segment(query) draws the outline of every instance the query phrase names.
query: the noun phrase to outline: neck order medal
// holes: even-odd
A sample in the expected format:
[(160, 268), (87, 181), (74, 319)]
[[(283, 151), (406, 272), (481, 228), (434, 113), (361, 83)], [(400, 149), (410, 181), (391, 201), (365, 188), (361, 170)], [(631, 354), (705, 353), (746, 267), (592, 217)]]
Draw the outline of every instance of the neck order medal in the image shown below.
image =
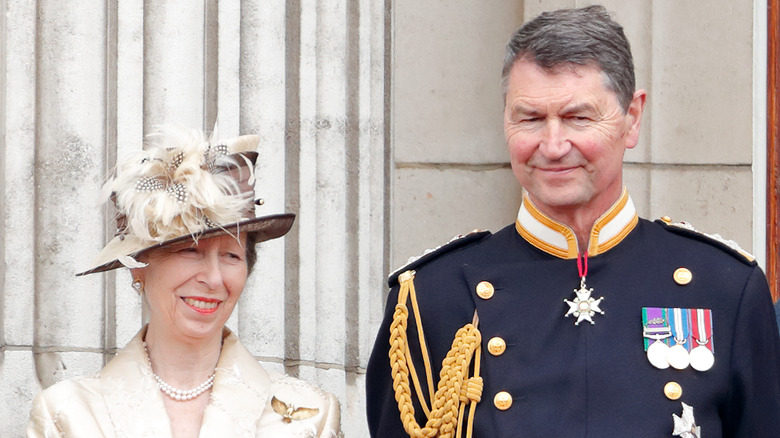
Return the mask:
[(574, 289), (575, 297), (572, 301), (564, 299), (564, 302), (569, 305), (569, 309), (565, 315), (566, 318), (572, 315), (577, 318), (574, 325), (577, 325), (584, 320), (588, 320), (591, 324), (595, 324), (592, 318), (596, 313), (604, 314), (604, 311), (599, 308), (603, 297), (596, 299), (592, 298), (593, 288), (587, 288), (586, 284), (587, 266), (587, 252), (582, 256), (578, 255), (577, 261), (580, 280), (580, 289)]
[(577, 325), (584, 320), (588, 320), (591, 324), (595, 324), (592, 318), (596, 312), (604, 315), (604, 311), (600, 309), (600, 303), (604, 298), (602, 297), (595, 299), (591, 297), (593, 290), (592, 288), (588, 289), (585, 284), (585, 277), (581, 277), (581, 287), (574, 290), (576, 296), (572, 301), (564, 299), (564, 301), (569, 305), (569, 309), (565, 316), (566, 317), (572, 315), (577, 318), (574, 325)]

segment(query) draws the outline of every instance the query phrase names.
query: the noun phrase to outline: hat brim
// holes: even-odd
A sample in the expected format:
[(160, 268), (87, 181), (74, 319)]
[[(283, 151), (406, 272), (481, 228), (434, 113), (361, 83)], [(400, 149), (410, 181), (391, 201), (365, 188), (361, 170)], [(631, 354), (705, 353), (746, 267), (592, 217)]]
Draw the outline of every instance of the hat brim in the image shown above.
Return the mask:
[[(128, 255), (136, 259), (141, 256), (154, 250), (166, 247), (183, 241), (205, 239), (227, 234), (239, 236), (243, 233), (254, 235), (256, 243), (274, 239), (285, 235), (291, 228), (295, 219), (295, 214), (290, 213), (271, 215), (249, 219), (238, 223), (207, 229), (193, 235), (189, 234), (165, 241), (139, 250)], [(75, 274), (80, 276), (107, 271), (120, 268), (125, 266), (116, 258), (110, 262), (102, 264), (94, 268)]]

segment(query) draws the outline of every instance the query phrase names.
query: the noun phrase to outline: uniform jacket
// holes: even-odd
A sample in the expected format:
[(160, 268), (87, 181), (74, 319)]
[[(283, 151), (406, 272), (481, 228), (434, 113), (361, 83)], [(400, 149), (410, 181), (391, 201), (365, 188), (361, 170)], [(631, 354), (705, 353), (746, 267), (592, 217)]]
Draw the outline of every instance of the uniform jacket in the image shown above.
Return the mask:
[[(161, 393), (153, 377), (142, 343), (145, 328), (95, 376), (70, 379), (55, 384), (43, 391), (34, 400), (27, 432), (27, 437), (171, 437), (170, 425)], [(225, 329), (222, 351), (218, 363), (209, 403), (205, 410), (200, 437), (340, 437), (340, 407), (334, 396), (300, 380), (266, 371), (229, 330)], [(271, 403), (272, 396), (295, 407), (318, 408), (318, 413), (313, 417), (284, 423), (283, 416), (273, 410)]]
[[(414, 281), (427, 345), (437, 381), (442, 361), (450, 347), (456, 331), (478, 314), (482, 339), (481, 374), (484, 380), (482, 399), (477, 405), (473, 431), (475, 437), (671, 437), (675, 431), (674, 416), (683, 417), (683, 404), (692, 407), (695, 425), (701, 428), (698, 435), (679, 433), (683, 438), (780, 437), (780, 341), (766, 279), (757, 264), (720, 241), (682, 227), (639, 219), (626, 192), (618, 203), (595, 224), (589, 247), (587, 286), (594, 289), (592, 298), (604, 297), (599, 313), (575, 326), (576, 317), (564, 317), (580, 283), (576, 239), (568, 228), (545, 217), (525, 198), (516, 223), (495, 233), (473, 233), (421, 258), (391, 276), (387, 310), (367, 370), (367, 410), (371, 437), (406, 437), (394, 396), (388, 352), (388, 332), (398, 294), (398, 272), (416, 270)], [(642, 307), (711, 309), (715, 363), (709, 371), (658, 369), (650, 364), (643, 346)], [(422, 369), (413, 314), (408, 323), (408, 337), (416, 369)], [(494, 404), (494, 395), (503, 391), (511, 395), (511, 407), (501, 411)], [(487, 351), (490, 340), (497, 337), (505, 341), (505, 352), (495, 356)], [(677, 382), (683, 393), (678, 400), (669, 399), (664, 389), (668, 382)], [(483, 281), (493, 284), (494, 295), (486, 300), (475, 292)], [(689, 269), (692, 280), (686, 284), (676, 282), (674, 272), (682, 267)], [(426, 424), (419, 404), (414, 405), (418, 424)]]
[(775, 311), (778, 324), (780, 327), (780, 301), (779, 301), (775, 303)]

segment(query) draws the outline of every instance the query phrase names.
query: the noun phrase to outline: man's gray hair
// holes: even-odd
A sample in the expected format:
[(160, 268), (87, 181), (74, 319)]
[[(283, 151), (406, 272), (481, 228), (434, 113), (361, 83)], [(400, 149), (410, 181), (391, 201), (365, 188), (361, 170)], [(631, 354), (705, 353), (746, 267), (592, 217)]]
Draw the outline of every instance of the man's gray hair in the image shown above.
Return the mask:
[(597, 67), (605, 74), (607, 87), (616, 94), (623, 110), (626, 112), (632, 100), (635, 89), (635, 79), (633, 61), (629, 43), (620, 25), (613, 20), (603, 6), (596, 5), (575, 9), (563, 9), (544, 13), (524, 24), (514, 33), (507, 44), (502, 74), (502, 90), (506, 96), (509, 75), (514, 64), (520, 60), (533, 62), (545, 70), (552, 71), (567, 64), (586, 65)]

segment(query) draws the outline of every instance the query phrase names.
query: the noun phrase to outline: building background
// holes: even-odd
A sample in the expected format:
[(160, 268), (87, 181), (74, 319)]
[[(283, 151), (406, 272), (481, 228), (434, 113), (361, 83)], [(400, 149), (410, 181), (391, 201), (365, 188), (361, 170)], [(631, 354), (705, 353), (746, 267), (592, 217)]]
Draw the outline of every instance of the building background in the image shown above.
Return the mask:
[[(257, 213), (297, 212), (298, 217), (290, 235), (261, 246), (258, 265), (229, 324), (266, 367), (306, 379), (339, 395), (346, 438), (366, 437), (364, 389), (365, 368), (384, 307), (386, 275), (410, 257), (475, 228), (496, 230), (514, 221), (521, 193), (512, 175), (503, 141), (500, 72), (504, 44), (516, 26), (544, 10), (590, 4), (578, 1), (385, 0), (125, 0), (121, 2), (92, 0), (0, 0), (0, 191), (3, 197), (0, 243), (0, 437), (22, 437), (31, 399), (40, 389), (62, 379), (98, 371), (140, 328), (145, 312), (126, 271), (75, 278), (113, 233), (108, 210), (95, 204), (105, 176), (119, 158), (140, 147), (143, 134), (159, 123), (172, 123), (210, 130), (216, 125), (222, 137), (253, 133), (262, 136), (256, 193), (267, 201)], [(626, 155), (625, 181), (642, 217), (668, 216), (735, 240), (763, 260), (764, 248), (766, 0), (603, 1), (625, 28), (633, 47), (638, 86), (649, 91), (640, 144)]]

